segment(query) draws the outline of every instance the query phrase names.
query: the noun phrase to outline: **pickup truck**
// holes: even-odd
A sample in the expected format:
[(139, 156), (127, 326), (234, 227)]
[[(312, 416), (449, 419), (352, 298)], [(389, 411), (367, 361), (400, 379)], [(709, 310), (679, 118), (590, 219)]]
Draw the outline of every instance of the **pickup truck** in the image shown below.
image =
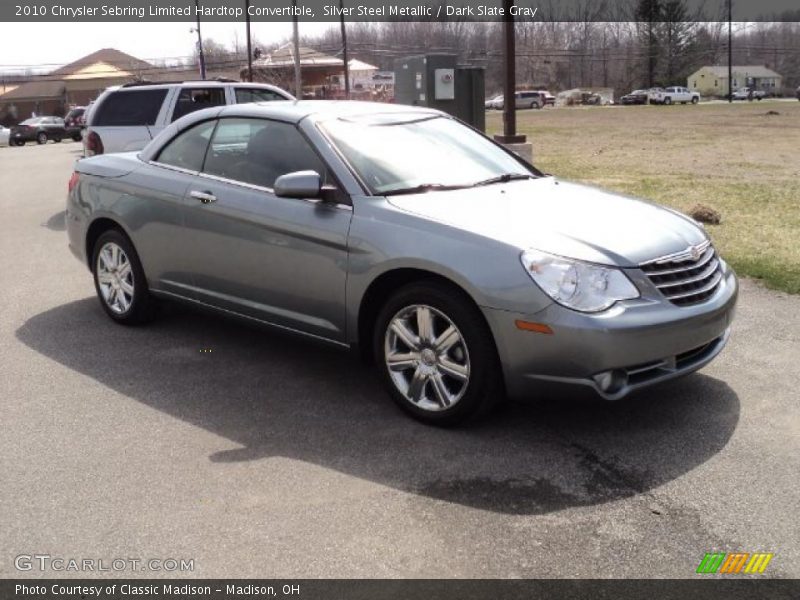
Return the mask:
[(766, 97), (766, 92), (745, 87), (746, 88), (741, 88), (735, 91), (733, 95), (733, 100), (752, 100), (750, 99), (760, 100)]
[(650, 91), (649, 98), (650, 104), (662, 104), (669, 105), (675, 103), (680, 103), (685, 104), (689, 103), (696, 104), (700, 101), (700, 94), (692, 91), (684, 87), (674, 86), (663, 89), (657, 88)]

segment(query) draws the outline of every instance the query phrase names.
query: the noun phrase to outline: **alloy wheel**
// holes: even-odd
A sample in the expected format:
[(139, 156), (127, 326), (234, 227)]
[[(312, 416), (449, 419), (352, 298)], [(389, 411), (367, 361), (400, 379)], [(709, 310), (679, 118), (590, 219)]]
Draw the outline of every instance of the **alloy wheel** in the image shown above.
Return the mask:
[(389, 322), (384, 339), (384, 354), (386, 367), (396, 388), (408, 402), (421, 409), (435, 412), (451, 408), (462, 398), (468, 387), (470, 376), (470, 363), (468, 350), (463, 336), (452, 320), (439, 310), (427, 305), (417, 304), (402, 308)]
[(111, 311), (117, 314), (124, 314), (130, 309), (134, 294), (134, 282), (132, 266), (128, 257), (120, 246), (111, 241), (103, 245), (98, 255), (96, 268), (98, 284), (102, 298)]

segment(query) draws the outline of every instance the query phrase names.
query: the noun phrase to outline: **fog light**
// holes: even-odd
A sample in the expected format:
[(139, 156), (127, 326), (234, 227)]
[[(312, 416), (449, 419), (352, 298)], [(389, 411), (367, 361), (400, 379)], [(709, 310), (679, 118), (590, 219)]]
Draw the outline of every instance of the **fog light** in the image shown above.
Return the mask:
[(625, 371), (618, 369), (599, 373), (594, 376), (594, 380), (601, 391), (609, 394), (613, 394), (619, 391), (627, 385), (628, 379), (627, 373)]

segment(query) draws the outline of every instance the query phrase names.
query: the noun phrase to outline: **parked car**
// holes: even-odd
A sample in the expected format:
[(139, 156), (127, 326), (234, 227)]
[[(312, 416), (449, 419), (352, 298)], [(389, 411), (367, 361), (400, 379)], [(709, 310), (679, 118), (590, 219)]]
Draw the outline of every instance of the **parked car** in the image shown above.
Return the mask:
[(0, 146), (4, 146), (9, 144), (10, 133), (10, 129), (0, 125)]
[(632, 105), (647, 104), (649, 96), (649, 91), (641, 89), (639, 90), (635, 90), (625, 95), (620, 98), (620, 102), (624, 105)]
[(747, 87), (745, 87), (737, 90), (733, 93), (732, 98), (734, 100), (760, 100), (766, 97), (766, 92)]
[(81, 140), (82, 136), (82, 132), (86, 125), (84, 115), (86, 111), (86, 107), (79, 106), (71, 109), (67, 114), (64, 119), (67, 137), (71, 138), (77, 142)]
[(35, 141), (39, 144), (45, 144), (49, 139), (59, 144), (66, 135), (65, 124), (63, 119), (59, 117), (47, 116), (41, 116), (28, 119), (11, 128), (10, 141), (11, 145), (21, 146), (30, 141)]
[(556, 98), (549, 91), (545, 90), (539, 90), (539, 94), (540, 93), (544, 99), (544, 106), (550, 105), (551, 106), (555, 106), (555, 102)]
[(70, 249), (91, 271), (101, 307), (117, 324), (140, 324), (153, 318), (157, 300), (176, 299), (348, 348), (358, 348), (372, 357), (391, 397), (415, 418), (448, 425), (484, 413), (505, 394), (525, 397), (554, 382), (592, 389), (610, 401), (642, 388), (695, 371), (710, 362), (726, 345), (737, 296), (737, 279), (697, 222), (671, 209), (545, 175), (506, 148), (442, 112), (426, 108), (372, 103), (314, 101), (239, 105), (195, 112), (166, 127), (142, 152), (99, 156), (78, 161), (69, 183), (66, 218)]
[(158, 133), (174, 121), (187, 114), (205, 108), (232, 104), (281, 100), (294, 100), (293, 95), (273, 85), (214, 80), (156, 84), (144, 82), (108, 88), (99, 96), (86, 116), (86, 129), (83, 137), (85, 157), (99, 154), (140, 150)]
[(674, 86), (665, 88), (663, 91), (658, 88), (650, 91), (649, 100), (651, 104), (659, 104), (670, 105), (675, 103), (688, 104), (686, 103), (697, 104), (700, 100), (700, 94), (696, 92), (692, 91), (684, 87)]
[(536, 91), (517, 91), (515, 94), (515, 105), (517, 109), (523, 108), (540, 109), (545, 105), (545, 98), (542, 92)]
[(485, 109), (488, 110), (503, 110), (503, 95), (501, 94), (493, 97), (485, 101)]

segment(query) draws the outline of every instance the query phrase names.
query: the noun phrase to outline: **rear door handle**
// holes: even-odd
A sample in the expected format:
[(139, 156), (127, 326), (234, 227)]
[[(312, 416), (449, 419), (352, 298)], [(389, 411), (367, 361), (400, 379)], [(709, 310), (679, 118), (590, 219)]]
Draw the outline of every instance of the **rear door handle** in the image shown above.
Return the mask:
[(216, 201), (218, 199), (211, 192), (191, 191), (190, 194), (191, 197), (201, 201), (204, 204), (208, 204)]

